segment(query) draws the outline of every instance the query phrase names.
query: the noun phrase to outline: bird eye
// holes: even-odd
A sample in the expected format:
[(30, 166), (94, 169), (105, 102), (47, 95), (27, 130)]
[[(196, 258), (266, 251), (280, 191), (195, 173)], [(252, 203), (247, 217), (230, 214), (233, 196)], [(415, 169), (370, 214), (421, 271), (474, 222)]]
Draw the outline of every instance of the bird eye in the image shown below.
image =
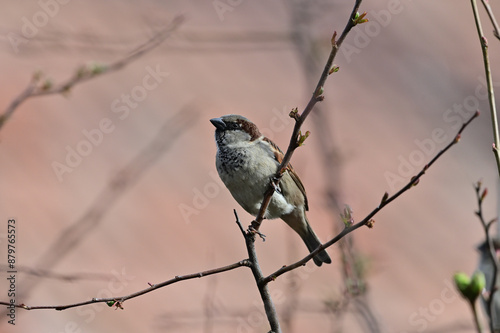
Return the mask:
[(229, 129), (233, 129), (233, 130), (241, 128), (239, 127), (241, 126), (237, 123), (229, 123), (228, 125)]

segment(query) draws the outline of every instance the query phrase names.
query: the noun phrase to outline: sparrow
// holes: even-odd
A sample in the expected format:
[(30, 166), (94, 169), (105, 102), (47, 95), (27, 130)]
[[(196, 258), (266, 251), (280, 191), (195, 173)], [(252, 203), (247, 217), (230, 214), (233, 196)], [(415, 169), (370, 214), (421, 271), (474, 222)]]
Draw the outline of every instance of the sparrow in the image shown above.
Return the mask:
[[(219, 176), (234, 198), (243, 209), (253, 216), (257, 216), (269, 183), (276, 173), (284, 155), (280, 148), (269, 139), (262, 135), (256, 125), (243, 116), (231, 114), (209, 120), (215, 127), (215, 139), (217, 147), (216, 160), (216, 166)], [(309, 224), (306, 214), (308, 203), (304, 186), (290, 163), (272, 197), (264, 217), (270, 219), (282, 218), (302, 239), (310, 252), (314, 251), (321, 243)], [(324, 263), (331, 263), (331, 259), (326, 251), (322, 250), (313, 258), (315, 265), (320, 266)]]

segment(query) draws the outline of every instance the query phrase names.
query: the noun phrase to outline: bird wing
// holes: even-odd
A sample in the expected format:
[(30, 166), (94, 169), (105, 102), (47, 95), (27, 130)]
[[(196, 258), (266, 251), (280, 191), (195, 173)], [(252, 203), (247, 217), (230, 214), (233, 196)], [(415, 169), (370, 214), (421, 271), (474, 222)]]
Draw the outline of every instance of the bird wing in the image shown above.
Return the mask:
[[(308, 204), (307, 197), (304, 185), (303, 184), (297, 174), (294, 170), (291, 164), (289, 163), (286, 169), (286, 172), (288, 172), (292, 179), (304, 196), (305, 204), (305, 208), (307, 212), (308, 210)], [(263, 140), (268, 143), (274, 148), (275, 148), (274, 152), (275, 158), (280, 165), (283, 162), (284, 154), (281, 150), (274, 142), (269, 139), (265, 137), (264, 136)]]

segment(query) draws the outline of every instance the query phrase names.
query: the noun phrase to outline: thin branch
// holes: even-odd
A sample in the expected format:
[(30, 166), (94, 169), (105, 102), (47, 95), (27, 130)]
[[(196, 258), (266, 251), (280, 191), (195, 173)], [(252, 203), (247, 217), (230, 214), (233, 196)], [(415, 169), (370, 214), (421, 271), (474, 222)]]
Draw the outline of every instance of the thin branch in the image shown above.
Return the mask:
[(18, 107), (27, 100), (33, 97), (56, 94), (66, 94), (75, 86), (106, 73), (111, 73), (119, 70), (158, 46), (174, 32), (184, 21), (184, 16), (177, 16), (163, 29), (158, 32), (154, 36), (144, 43), (137, 47), (127, 55), (109, 64), (95, 64), (83, 66), (77, 69), (74, 75), (68, 79), (57, 85), (53, 85), (51, 81), (47, 79), (40, 83), (42, 76), (41, 72), (35, 73), (28, 85), (22, 93), (16, 97), (0, 116), (0, 129), (4, 126)]
[(245, 232), (240, 221), (236, 210), (233, 211), (236, 219), (236, 222), (242, 232), (246, 245), (249, 257), (250, 267), (257, 285), (261, 298), (264, 304), (265, 311), (271, 328), (271, 332), (276, 333), (281, 333), (281, 330), (276, 309), (270, 295), (268, 283), (263, 283), (264, 276), (260, 267), (255, 248), (255, 238), (253, 233)]
[(487, 12), (494, 29), (493, 32), (496, 38), (497, 37), (500, 41), (500, 28), (493, 13), (493, 11), (490, 5), (488, 0), (481, 0)]
[[(126, 300), (132, 299), (143, 295), (164, 287), (178, 282), (196, 278), (200, 278), (211, 275), (235, 269), (241, 267), (250, 265), (247, 259), (232, 264), (221, 267), (200, 272), (175, 277), (169, 280), (156, 284), (150, 284), (150, 287), (128, 295), (118, 297), (104, 298), (92, 298), (91, 300), (87, 301), (64, 305), (51, 306), (53, 305), (45, 306), (30, 306), (23, 304), (15, 304), (14, 306), (18, 308), (22, 308), (26, 310), (54, 309), (59, 311), (96, 303), (108, 303), (109, 306), (121, 307)], [(5, 305), (10, 306), (9, 302), (0, 301), (0, 305)]]
[(379, 205), (362, 220), (355, 224), (348, 226), (332, 239), (319, 247), (304, 258), (292, 264), (284, 266), (263, 279), (262, 283), (267, 283), (273, 281), (279, 276), (296, 268), (304, 265), (311, 259), (321, 251), (334, 244), (348, 234), (361, 227), (366, 225), (372, 227), (374, 222), (372, 219), (378, 212), (405, 192), (414, 186), (417, 185), (420, 179), (431, 166), (447, 151), (454, 145), (459, 142), (462, 132), (472, 121), (474, 119), (479, 116), (479, 111), (475, 111), (477, 112), (466, 122), (462, 126), (455, 137), (447, 146), (437, 153), (437, 155), (427, 164), (423, 168), (418, 174), (411, 178), (409, 182), (395, 194), (389, 197), (387, 193), (385, 193)]
[[(474, 322), (475, 327), (478, 333), (482, 333), (483, 332), (481, 323), (478, 315), (476, 302), (469, 302), (470, 306), (471, 306), (471, 310), (473, 314)], [(494, 332), (492, 329), (491, 332)]]
[(307, 105), (300, 116), (297, 109), (293, 110), (289, 115), (295, 119), (295, 124), (288, 148), (280, 165), (279, 166), (274, 178), (270, 183), (265, 195), (256, 219), (252, 223), (250, 228), (257, 232), (263, 220), (266, 211), (276, 187), (287, 168), (295, 149), (299, 147), (305, 138), (300, 133), (301, 126), (316, 104), (325, 98), (322, 94), (324, 85), (330, 73), (336, 54), (347, 35), (353, 27), (362, 22), (358, 20), (358, 10), (361, 4), (362, 0), (356, 0), (354, 6), (347, 23), (339, 39), (335, 39), (338, 33), (334, 32), (331, 42), (332, 48), (329, 56), (319, 80)]
[(478, 11), (476, 0), (471, 0), (471, 3), (473, 11), (476, 26), (481, 46), (485, 71), (487, 85), (488, 91), (488, 99), (490, 107), (491, 121), (492, 121), (494, 142), (493, 146), (493, 150), (497, 164), (497, 170), (500, 177), (500, 140), (497, 115), (495, 98), (492, 78), (489, 59), (488, 52), (488, 44), (487, 40), (484, 36)]

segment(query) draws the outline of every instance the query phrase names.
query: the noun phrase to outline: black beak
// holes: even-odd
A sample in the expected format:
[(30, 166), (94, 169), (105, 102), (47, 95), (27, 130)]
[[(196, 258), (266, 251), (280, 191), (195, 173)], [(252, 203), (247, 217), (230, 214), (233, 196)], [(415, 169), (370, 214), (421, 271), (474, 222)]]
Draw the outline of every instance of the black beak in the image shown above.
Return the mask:
[(225, 130), (227, 127), (225, 122), (220, 118), (214, 118), (209, 120), (218, 130)]

